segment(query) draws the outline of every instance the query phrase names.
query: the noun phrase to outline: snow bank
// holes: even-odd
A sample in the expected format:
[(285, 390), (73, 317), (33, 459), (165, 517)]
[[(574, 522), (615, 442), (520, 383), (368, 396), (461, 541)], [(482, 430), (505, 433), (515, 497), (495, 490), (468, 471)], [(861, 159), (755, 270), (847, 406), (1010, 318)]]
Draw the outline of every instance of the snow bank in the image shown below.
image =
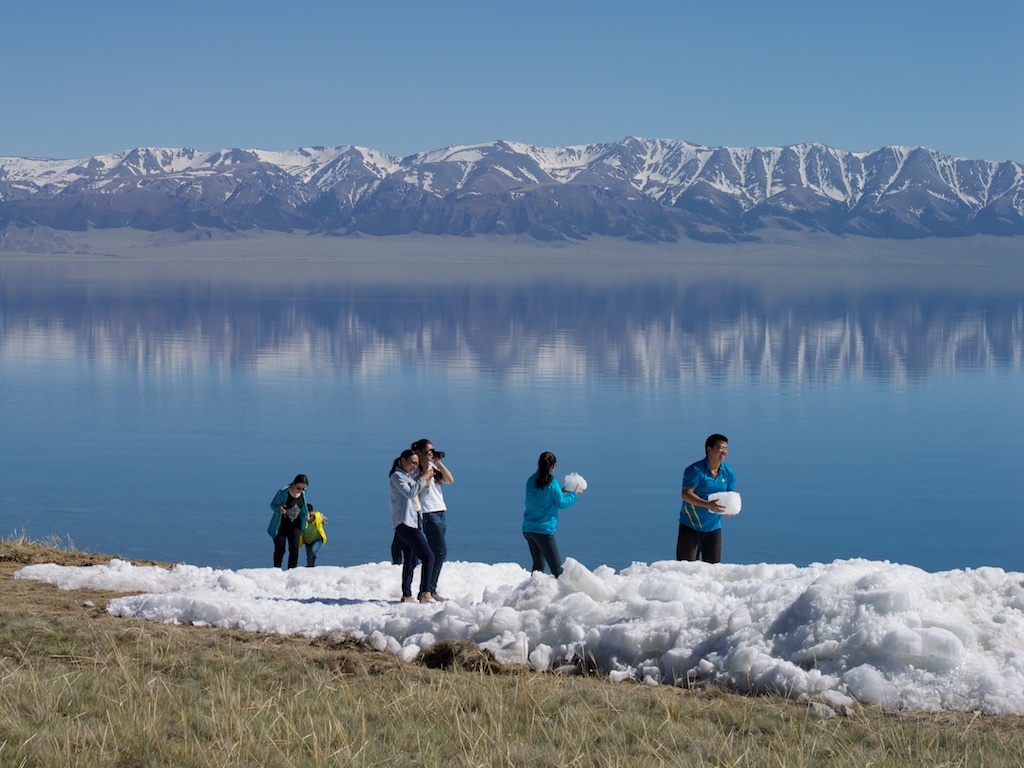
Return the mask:
[(233, 571), (177, 565), (171, 571), (114, 560), (104, 566), (68, 567), (46, 564), (28, 566), (14, 574), (70, 589), (85, 588), (144, 593), (112, 599), (107, 609), (116, 616), (313, 636), (345, 632), (407, 660), (442, 638), (465, 638), (490, 649), (505, 663), (527, 663), (536, 668), (557, 667), (576, 656), (593, 658), (609, 677), (679, 685), (722, 684), (743, 692), (779, 692), (799, 699), (843, 706), (856, 700), (895, 708), (1024, 714), (1024, 574), (988, 568), (932, 573), (897, 564), (852, 560), (807, 566), (706, 564), (668, 561), (634, 565), (619, 572), (604, 566), (592, 572), (569, 558), (561, 578), (529, 573), (518, 565), (447, 562), (440, 582), (450, 601), (433, 605), (399, 604), (400, 567), (386, 563), (282, 571), (270, 568)]

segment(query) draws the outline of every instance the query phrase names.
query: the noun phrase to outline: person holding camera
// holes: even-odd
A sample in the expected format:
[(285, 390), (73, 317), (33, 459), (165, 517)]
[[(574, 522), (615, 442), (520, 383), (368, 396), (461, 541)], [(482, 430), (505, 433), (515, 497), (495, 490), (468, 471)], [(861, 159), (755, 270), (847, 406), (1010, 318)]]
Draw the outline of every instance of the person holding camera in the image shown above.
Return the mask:
[[(436, 603), (429, 589), (429, 580), (433, 565), (433, 555), (420, 527), (419, 495), (431, 484), (433, 470), (428, 468), (417, 478), (412, 477), (418, 466), (418, 456), (410, 449), (406, 449), (393, 463), (389, 476), (389, 495), (392, 521), (396, 536), (401, 543), (404, 560), (402, 572), (402, 602)], [(411, 587), (414, 570), (418, 559), (423, 561), (418, 598), (413, 596)]]
[(447, 556), (446, 537), (446, 506), (441, 485), (454, 483), (454, 477), (442, 461), (446, 457), (444, 452), (435, 450), (431, 442), (425, 438), (411, 444), (411, 449), (416, 452), (418, 459), (418, 469), (415, 477), (429, 468), (433, 469), (433, 479), (420, 498), (423, 528), (423, 532), (434, 556), (429, 589), (435, 600), (446, 600), (437, 593), (438, 578)]
[(308, 478), (303, 474), (298, 474), (291, 483), (278, 491), (270, 503), (273, 514), (267, 529), (268, 533), (274, 540), (273, 564), (275, 568), (282, 568), (286, 546), (288, 550), (287, 570), (297, 568), (299, 550), (307, 524), (308, 515), (306, 497), (305, 493), (309, 483)]

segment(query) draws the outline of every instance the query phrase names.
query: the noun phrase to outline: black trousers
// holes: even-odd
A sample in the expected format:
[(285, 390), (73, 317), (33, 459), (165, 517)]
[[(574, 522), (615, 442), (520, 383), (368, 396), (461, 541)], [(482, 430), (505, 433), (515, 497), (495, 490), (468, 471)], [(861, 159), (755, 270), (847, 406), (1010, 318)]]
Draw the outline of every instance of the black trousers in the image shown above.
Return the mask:
[(720, 563), (722, 552), (722, 532), (721, 528), (708, 532), (697, 531), (683, 524), (679, 524), (676, 552), (676, 561), (696, 561), (699, 557), (702, 561), (710, 563)]
[(299, 552), (301, 544), (301, 525), (297, 520), (293, 522), (286, 517), (283, 517), (277, 534), (274, 538), (274, 568), (281, 568), (287, 543), (288, 550), (288, 569), (297, 568)]

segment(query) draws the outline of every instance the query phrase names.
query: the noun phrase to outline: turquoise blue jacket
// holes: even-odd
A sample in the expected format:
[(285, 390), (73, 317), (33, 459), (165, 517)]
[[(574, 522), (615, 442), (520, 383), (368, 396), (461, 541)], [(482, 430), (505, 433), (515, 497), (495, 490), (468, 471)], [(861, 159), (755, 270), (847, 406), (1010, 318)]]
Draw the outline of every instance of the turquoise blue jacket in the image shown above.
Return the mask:
[(559, 510), (570, 507), (577, 499), (578, 495), (574, 492), (563, 492), (557, 480), (553, 477), (546, 487), (538, 489), (536, 485), (537, 474), (536, 472), (526, 481), (525, 507), (522, 531), (526, 532), (552, 534), (556, 532)]
[[(272, 537), (276, 537), (278, 533), (282, 516), (279, 510), (285, 503), (287, 499), (290, 485), (282, 488), (276, 493), (270, 504), (273, 514), (268, 525), (267, 532)], [(301, 530), (304, 536), (307, 523), (308, 509), (304, 490), (300, 495), (301, 509), (299, 518)]]

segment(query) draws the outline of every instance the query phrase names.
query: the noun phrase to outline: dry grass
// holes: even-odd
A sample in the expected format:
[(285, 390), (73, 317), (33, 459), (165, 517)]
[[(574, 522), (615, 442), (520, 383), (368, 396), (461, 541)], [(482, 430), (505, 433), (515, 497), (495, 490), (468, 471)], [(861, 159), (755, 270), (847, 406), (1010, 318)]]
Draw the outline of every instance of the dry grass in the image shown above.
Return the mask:
[(563, 677), (498, 666), (487, 653), (467, 643), (443, 643), (424, 652), (419, 664), (406, 664), (355, 643), (116, 619), (103, 610), (111, 594), (93, 591), (67, 591), (10, 576), (25, 563), (44, 562), (84, 565), (106, 562), (108, 557), (20, 540), (0, 542), (0, 575), (4, 596), (0, 613), (0, 766), (392, 766), (782, 766), (1024, 766), (1024, 718), (990, 718), (956, 713), (895, 715), (875, 708), (861, 708), (851, 717), (822, 718), (814, 710), (788, 700), (609, 682), (601, 677)]

